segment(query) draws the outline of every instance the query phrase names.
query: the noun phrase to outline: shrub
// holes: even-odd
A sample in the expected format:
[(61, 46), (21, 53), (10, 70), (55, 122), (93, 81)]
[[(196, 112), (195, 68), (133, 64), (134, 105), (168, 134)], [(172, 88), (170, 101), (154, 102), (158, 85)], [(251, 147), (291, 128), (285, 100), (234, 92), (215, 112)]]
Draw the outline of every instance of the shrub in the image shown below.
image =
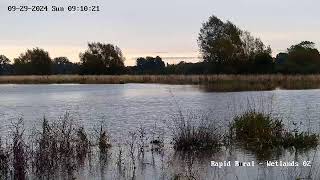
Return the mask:
[(252, 144), (267, 145), (273, 146), (281, 143), (281, 139), (279, 139), (283, 130), (283, 125), (281, 121), (276, 119), (272, 119), (271, 115), (256, 112), (254, 111), (248, 111), (241, 115), (235, 117), (233, 123), (231, 127), (231, 131), (234, 132), (235, 136), (237, 140)]
[(239, 142), (248, 146), (252, 146), (256, 148), (264, 149), (262, 148), (282, 147), (286, 148), (291, 147), (295, 147), (296, 149), (313, 147), (318, 145), (318, 135), (315, 134), (302, 132), (300, 133), (296, 131), (292, 132), (285, 130), (282, 121), (278, 119), (272, 118), (270, 114), (267, 114), (251, 110), (241, 115), (235, 117), (231, 125), (231, 133)]

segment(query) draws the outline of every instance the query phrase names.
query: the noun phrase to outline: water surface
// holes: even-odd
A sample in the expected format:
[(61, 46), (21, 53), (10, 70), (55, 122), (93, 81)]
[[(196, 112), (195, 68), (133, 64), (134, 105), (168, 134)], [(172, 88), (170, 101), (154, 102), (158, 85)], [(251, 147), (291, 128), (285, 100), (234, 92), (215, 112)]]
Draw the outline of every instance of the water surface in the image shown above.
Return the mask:
[[(282, 119), (287, 128), (319, 132), (320, 125), (319, 116), (320, 90), (286, 90), (235, 92), (212, 92), (204, 91), (196, 86), (186, 85), (135, 84), (103, 85), (65, 85), (0, 85), (0, 110), (1, 134), (7, 134), (11, 122), (23, 117), (26, 129), (40, 126), (43, 116), (54, 122), (67, 112), (73, 117), (77, 124), (83, 126), (90, 131), (102, 122), (107, 126), (113, 140), (126, 137), (129, 131), (133, 131), (142, 126), (150, 129), (155, 126), (164, 130), (169, 144), (174, 119), (178, 116), (180, 111), (186, 117), (193, 115), (205, 115), (210, 121), (215, 121), (225, 129), (233, 116), (251, 108), (270, 113), (274, 116)], [(229, 149), (214, 155), (205, 161), (195, 166), (202, 169), (198, 175), (206, 175), (203, 177), (222, 178), (220, 175), (225, 173), (230, 175), (230, 179), (237, 177), (243, 178), (248, 177), (263, 177), (261, 172), (274, 174), (266, 176), (262, 179), (270, 179), (281, 176), (277, 176), (283, 171), (279, 168), (265, 168), (264, 166), (251, 168), (227, 168), (222, 170), (210, 167), (210, 160), (257, 160), (255, 154), (237, 148), (232, 150)], [(313, 151), (297, 155), (287, 151), (275, 158), (286, 160), (303, 160), (309, 158), (317, 159), (319, 154)], [(140, 174), (140, 178), (150, 178), (161, 179), (161, 169), (159, 165), (155, 168), (147, 167), (145, 172)], [(184, 165), (184, 159), (180, 159), (171, 149), (167, 149), (166, 159), (174, 164)], [(295, 170), (289, 168), (285, 170), (289, 174)], [(91, 175), (87, 177), (102, 178), (95, 175)], [(160, 162), (160, 156), (155, 160)]]

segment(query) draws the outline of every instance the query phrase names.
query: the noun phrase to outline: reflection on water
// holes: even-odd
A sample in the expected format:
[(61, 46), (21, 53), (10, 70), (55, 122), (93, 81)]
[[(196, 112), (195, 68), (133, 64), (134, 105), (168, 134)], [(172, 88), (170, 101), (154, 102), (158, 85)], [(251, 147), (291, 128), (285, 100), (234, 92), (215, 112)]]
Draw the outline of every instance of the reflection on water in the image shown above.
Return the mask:
[[(70, 175), (79, 179), (133, 179), (184, 179), (293, 179), (297, 177), (319, 177), (318, 171), (312, 169), (319, 168), (319, 156), (318, 149), (313, 149), (306, 151), (298, 152), (294, 149), (275, 149), (256, 152), (236, 145), (221, 148), (218, 152), (210, 154), (188, 154), (178, 153), (173, 150), (171, 142), (171, 135), (172, 117), (178, 114), (179, 109), (185, 114), (199, 113), (208, 115), (211, 119), (218, 122), (222, 129), (226, 128), (233, 116), (248, 109), (250, 106), (266, 112), (271, 112), (274, 117), (280, 117), (287, 128), (319, 132), (319, 116), (320, 90), (286, 90), (230, 92), (215, 92), (203, 91), (196, 86), (180, 85), (134, 84), (124, 84), (120, 85), (0, 85), (0, 109), (1, 133), (4, 137), (8, 132), (8, 127), (13, 120), (23, 117), (25, 126), (27, 130), (41, 125), (41, 120), (45, 115), (51, 122), (68, 112), (73, 116), (78, 125), (82, 125), (91, 133), (94, 127), (102, 121), (107, 127), (112, 138), (113, 146), (108, 155), (102, 157), (94, 151), (90, 161), (88, 159), (84, 162)], [(138, 154), (138, 149), (133, 159), (130, 155), (130, 147), (128, 147), (129, 132), (136, 131), (141, 126), (145, 127), (149, 138), (145, 148), (144, 156)], [(158, 129), (164, 129), (165, 147), (159, 151), (153, 151), (150, 141), (155, 123)], [(219, 168), (210, 166), (210, 161), (257, 161), (256, 167), (229, 167)], [(258, 163), (267, 160), (298, 161), (302, 165), (298, 167), (268, 167), (264, 164), (260, 165)], [(303, 167), (302, 162), (308, 160), (312, 161), (312, 167)]]
[(269, 82), (263, 81), (264, 80), (259, 81), (241, 80), (224, 80), (226, 81), (215, 82), (208, 84), (199, 85), (199, 88), (204, 91), (211, 92), (226, 92), (247, 91), (259, 91), (274, 90), (279, 89), (294, 90), (319, 89), (320, 87), (319, 83), (311, 81), (306, 80), (306, 81), (301, 80), (299, 81), (284, 81), (286, 80), (273, 81), (269, 80)]

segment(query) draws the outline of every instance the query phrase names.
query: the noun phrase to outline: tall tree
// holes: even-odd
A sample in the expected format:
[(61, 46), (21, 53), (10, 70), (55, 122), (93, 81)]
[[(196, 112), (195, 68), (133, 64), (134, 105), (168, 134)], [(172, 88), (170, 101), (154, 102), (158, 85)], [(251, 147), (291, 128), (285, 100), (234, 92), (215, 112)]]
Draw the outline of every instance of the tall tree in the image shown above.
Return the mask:
[(224, 65), (228, 64), (240, 59), (243, 55), (242, 48), (242, 42), (240, 37), (241, 33), (240, 29), (232, 23), (228, 21), (225, 23), (215, 16), (211, 16), (208, 21), (203, 24), (199, 34), (198, 42), (204, 61), (215, 64), (217, 72), (221, 72)]
[(253, 37), (248, 31), (243, 31), (241, 34), (241, 38), (243, 50), (247, 58), (251, 58), (256, 55), (259, 54), (263, 53), (270, 54), (272, 53), (270, 46), (266, 47), (262, 41), (261, 40), (261, 39)]
[[(268, 53), (271, 57), (271, 48), (265, 46), (261, 40), (252, 36), (251, 36), (249, 32), (240, 30), (237, 26), (232, 23), (228, 21), (224, 22), (215, 16), (211, 16), (207, 22), (203, 23), (202, 27), (199, 34), (198, 41), (199, 46), (201, 52), (203, 56), (204, 62), (210, 63), (213, 68), (213, 72), (218, 73), (246, 73), (252, 71), (253, 65), (256, 64), (254, 61), (258, 58), (261, 63), (261, 58), (266, 58), (266, 60), (270, 60)], [(273, 63), (273, 61), (269, 61), (268, 63)], [(255, 58), (257, 54), (259, 57)]]
[(35, 48), (31, 50), (27, 50), (27, 52), (20, 55), (18, 58), (14, 59), (14, 67), (17, 74), (21, 74), (28, 75), (32, 74), (35, 75), (46, 75), (51, 74), (51, 69), (52, 61), (50, 57), (48, 52), (42, 49), (38, 48)]
[(319, 51), (315, 48), (315, 44), (312, 42), (308, 41), (304, 41), (300, 43), (292, 46), (287, 50), (287, 56), (286, 60), (282, 64), (282, 69), (284, 73), (303, 73), (301, 74), (310, 73), (319, 73), (320, 71), (320, 56)]
[(0, 75), (9, 74), (10, 74), (11, 68), (10, 61), (6, 56), (2, 55), (0, 55)]
[(89, 43), (88, 46), (88, 50), (86, 50), (86, 52), (80, 54), (81, 68), (81, 73), (84, 74), (119, 74), (123, 72), (124, 68), (124, 60), (125, 60), (123, 56), (120, 48), (111, 44), (95, 43)]

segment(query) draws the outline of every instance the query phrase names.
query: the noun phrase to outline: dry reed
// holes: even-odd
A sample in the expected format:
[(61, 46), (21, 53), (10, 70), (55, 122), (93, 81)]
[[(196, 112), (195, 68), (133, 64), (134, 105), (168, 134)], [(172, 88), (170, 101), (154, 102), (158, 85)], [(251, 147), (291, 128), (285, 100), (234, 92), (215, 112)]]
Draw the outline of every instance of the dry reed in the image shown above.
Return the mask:
[(148, 83), (171, 84), (205, 85), (205, 90), (220, 91), (230, 91), (253, 90), (269, 90), (277, 88), (290, 89), (303, 89), (320, 88), (320, 75), (284, 75), (278, 74), (276, 75), (83, 75), (85, 76), (77, 75), (61, 75), (39, 76), (0, 76), (0, 84), (71, 84), (69, 83), (78, 84), (113, 84), (136, 83)]

